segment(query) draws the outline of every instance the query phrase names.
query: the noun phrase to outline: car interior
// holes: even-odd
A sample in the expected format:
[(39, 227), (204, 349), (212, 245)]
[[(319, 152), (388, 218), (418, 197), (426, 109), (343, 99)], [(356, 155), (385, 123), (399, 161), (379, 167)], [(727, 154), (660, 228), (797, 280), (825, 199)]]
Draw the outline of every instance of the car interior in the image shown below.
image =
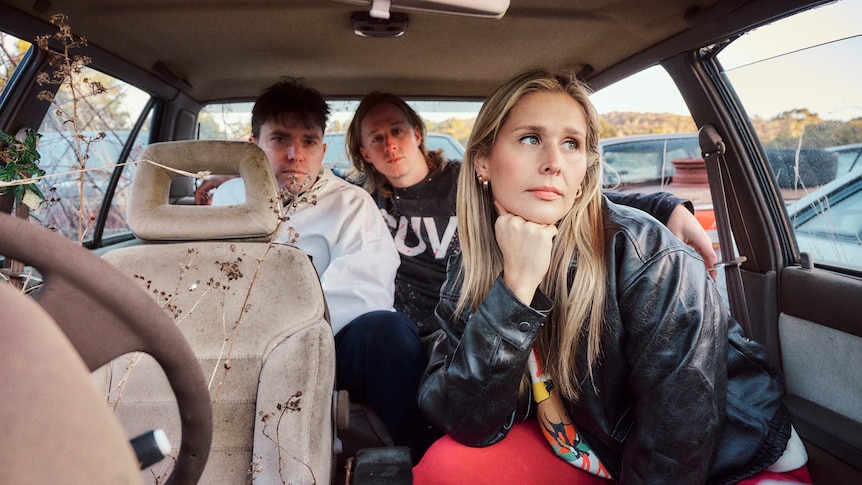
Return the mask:
[[(625, 140), (697, 132), (709, 182), (697, 207), (714, 212), (715, 248), (722, 262), (715, 281), (749, 338), (762, 342), (785, 381), (785, 403), (809, 456), (808, 465), (814, 484), (862, 484), (862, 165), (845, 161), (862, 142), (862, 103), (857, 82), (862, 73), (862, 0), (589, 0), (317, 0), (182, 2), (143, 0), (0, 0), (0, 130), (22, 140), (28, 129), (40, 133), (38, 167), (25, 182), (39, 188), (44, 202), (28, 206), (10, 185), (11, 143), (0, 145), (0, 360), (4, 365), (0, 411), (0, 471), (18, 483), (148, 483), (410, 483), (410, 466), (373, 414), (335, 386), (334, 343), (325, 300), (311, 259), (293, 246), (271, 244), (281, 222), (275, 179), (262, 151), (248, 142), (250, 101), (284, 75), (324, 92), (333, 109), (327, 133), (344, 132), (359, 99), (373, 91), (392, 92), (419, 106), (431, 132), (444, 133), (462, 145), (484, 97), (501, 82), (530, 67), (575, 71), (591, 88), (600, 114), (659, 99), (667, 88), (690, 124), (679, 125), (603, 126), (603, 137)], [(242, 175), (249, 197), (242, 206), (194, 206), (194, 188), (209, 174)], [(662, 176), (658, 182), (626, 185), (625, 191), (674, 191), (680, 184)], [(632, 174), (655, 171), (655, 161), (628, 157), (625, 165)], [(164, 430), (171, 451), (140, 443), (155, 430)], [(647, 84), (642, 76), (661, 72), (662, 85)], [(651, 115), (675, 109), (668, 101), (649, 110)], [(817, 104), (832, 94), (835, 104)]]

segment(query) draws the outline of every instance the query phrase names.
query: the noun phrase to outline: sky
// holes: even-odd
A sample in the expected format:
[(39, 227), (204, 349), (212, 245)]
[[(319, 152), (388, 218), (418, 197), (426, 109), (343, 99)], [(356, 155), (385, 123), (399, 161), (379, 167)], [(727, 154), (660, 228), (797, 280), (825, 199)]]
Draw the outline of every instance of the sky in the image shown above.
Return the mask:
[(599, 113), (607, 113), (617, 111), (623, 112), (628, 111), (661, 113), (666, 112), (689, 115), (689, 111), (667, 72), (661, 66), (656, 66), (628, 78), (593, 94), (591, 98)]
[[(859, 97), (850, 101), (835, 96), (842, 92), (859, 93), (858, 80), (862, 79), (862, 0), (843, 0), (802, 14), (813, 19), (790, 18), (758, 29), (737, 40), (718, 56), (734, 84), (747, 83), (758, 88), (746, 100), (746, 108), (750, 114), (768, 118), (786, 110), (788, 100), (794, 100), (800, 105), (831, 119), (848, 119), (862, 116), (862, 107), (858, 106)], [(666, 112), (689, 115), (688, 109), (666, 72), (661, 67), (655, 67), (593, 94), (592, 99), (600, 114), (615, 111)], [(784, 66), (790, 79), (780, 86), (771, 86), (756, 82), (762, 74), (756, 62), (808, 47), (854, 37), (840, 52), (839, 59), (826, 57), (823, 51), (839, 53), (838, 49), (811, 49), (809, 61), (820, 65), (814, 72), (799, 72), (798, 66), (790, 65)], [(855, 85), (827, 90), (822, 89), (822, 82), (835, 80), (839, 78), (850, 80)], [(773, 59), (770, 64), (771, 70), (782, 64), (782, 59)], [(841, 68), (840, 75), (830, 75), (827, 70)], [(811, 28), (812, 23), (819, 27)]]

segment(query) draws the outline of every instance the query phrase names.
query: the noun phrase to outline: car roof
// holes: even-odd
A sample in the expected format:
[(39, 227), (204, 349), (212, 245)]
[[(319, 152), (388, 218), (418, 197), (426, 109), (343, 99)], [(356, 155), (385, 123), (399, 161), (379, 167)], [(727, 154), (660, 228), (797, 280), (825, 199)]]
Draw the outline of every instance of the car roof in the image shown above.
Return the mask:
[(599, 143), (603, 145), (637, 141), (654, 140), (681, 139), (688, 139), (692, 138), (697, 139), (698, 134), (693, 132), (694, 133), (668, 133), (650, 134), (632, 135), (613, 137), (609, 137), (600, 139)]
[(408, 14), (406, 33), (396, 38), (371, 38), (355, 36), (351, 17), (354, 12), (368, 13), (370, 2), (323, 0), (236, 1), (92, 0), (61, 1), (1, 0), (0, 15), (11, 18), (21, 31), (12, 33), (26, 39), (52, 31), (32, 22), (34, 17), (46, 23), (53, 14), (65, 13), (74, 32), (88, 39), (92, 50), (106, 50), (128, 63), (124, 68), (144, 70), (155, 79), (167, 82), (196, 102), (252, 98), (282, 75), (297, 77), (331, 97), (357, 97), (379, 89), (406, 97), (483, 98), (500, 82), (531, 66), (573, 69), (598, 88), (686, 49), (695, 48), (774, 17), (818, 3), (807, 0), (757, 0), (749, 2), (702, 0), (664, 0), (659, 4), (637, 0), (512, 0), (501, 19), (446, 15), (401, 9), (398, 4), (423, 2), (392, 0), (391, 12)]
[(830, 147), (824, 149), (828, 151), (839, 152), (849, 152), (862, 151), (862, 143), (857, 143), (853, 144), (849, 144)]
[[(787, 209), (791, 217), (803, 214), (800, 223), (805, 221), (814, 216), (825, 211), (824, 207), (838, 202), (845, 197), (859, 191), (862, 186), (862, 169), (858, 169), (841, 175), (814, 190), (788, 204)], [(827, 198), (829, 202), (825, 205), (817, 202)]]

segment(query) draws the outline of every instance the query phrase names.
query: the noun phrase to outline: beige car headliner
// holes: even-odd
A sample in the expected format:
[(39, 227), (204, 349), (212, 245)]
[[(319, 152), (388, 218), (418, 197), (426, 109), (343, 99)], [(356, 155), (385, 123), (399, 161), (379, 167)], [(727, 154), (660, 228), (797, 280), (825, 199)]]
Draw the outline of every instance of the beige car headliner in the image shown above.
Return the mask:
[[(25, 14), (46, 20), (54, 13), (65, 13), (73, 30), (94, 45), (168, 81), (197, 101), (253, 97), (284, 74), (303, 79), (329, 96), (358, 96), (374, 90), (391, 91), (404, 96), (482, 97), (503, 80), (528, 67), (570, 68), (583, 73), (587, 80), (605, 72), (598, 84), (614, 81), (612, 71), (606, 71), (624, 61), (635, 62), (626, 68), (649, 66), (670, 55), (733, 32), (740, 25), (758, 22), (805, 0), (512, 0), (506, 15), (499, 20), (408, 11), (408, 30), (402, 37), (387, 39), (357, 37), (352, 30), (351, 12), (368, 11), (368, 7), (331, 0), (1, 0)], [(397, 0), (393, 0), (392, 12), (398, 12)]]

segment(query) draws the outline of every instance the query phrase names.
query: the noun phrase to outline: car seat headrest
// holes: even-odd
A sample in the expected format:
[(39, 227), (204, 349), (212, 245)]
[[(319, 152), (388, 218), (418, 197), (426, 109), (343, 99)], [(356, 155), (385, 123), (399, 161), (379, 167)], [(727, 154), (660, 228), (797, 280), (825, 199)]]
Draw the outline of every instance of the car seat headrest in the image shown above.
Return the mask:
[[(199, 140), (156, 143), (147, 146), (141, 156), (131, 189), (127, 212), (128, 225), (138, 238), (151, 241), (171, 241), (268, 238), (272, 236), (279, 224), (280, 202), (278, 187), (265, 153), (255, 144), (246, 142)], [(219, 175), (238, 175), (244, 180), (246, 199), (243, 204), (230, 206), (188, 205), (170, 204), (171, 180), (188, 175), (177, 171), (194, 173), (206, 171)]]

